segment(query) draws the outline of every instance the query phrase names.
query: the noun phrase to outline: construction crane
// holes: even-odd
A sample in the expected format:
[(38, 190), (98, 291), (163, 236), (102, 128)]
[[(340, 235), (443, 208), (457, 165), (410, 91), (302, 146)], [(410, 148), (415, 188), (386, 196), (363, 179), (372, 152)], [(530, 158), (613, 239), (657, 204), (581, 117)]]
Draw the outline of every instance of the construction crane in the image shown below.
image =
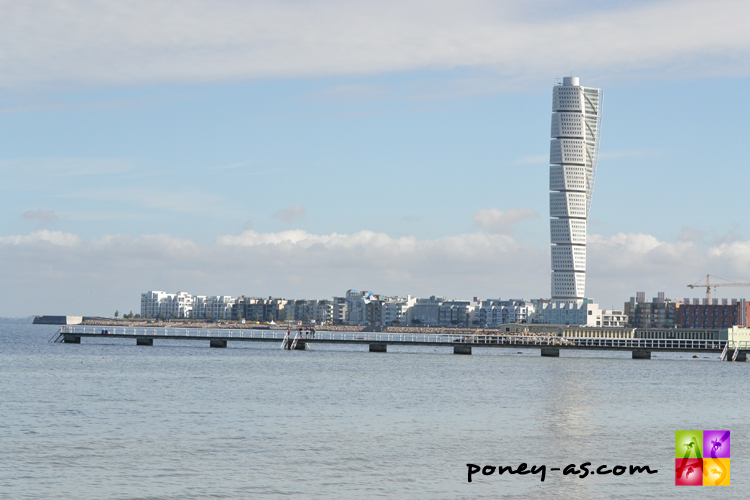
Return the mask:
[[(712, 284), (710, 282), (710, 275), (707, 275), (705, 279), (705, 283), (700, 283), (690, 284), (686, 286), (691, 289), (698, 288), (706, 287), (706, 297), (708, 305), (712, 304), (711, 303), (711, 288), (715, 289), (719, 287), (750, 287), (750, 283), (738, 283), (732, 282), (728, 283)], [(715, 275), (714, 278), (718, 278)], [(717, 279), (723, 279), (722, 277)]]

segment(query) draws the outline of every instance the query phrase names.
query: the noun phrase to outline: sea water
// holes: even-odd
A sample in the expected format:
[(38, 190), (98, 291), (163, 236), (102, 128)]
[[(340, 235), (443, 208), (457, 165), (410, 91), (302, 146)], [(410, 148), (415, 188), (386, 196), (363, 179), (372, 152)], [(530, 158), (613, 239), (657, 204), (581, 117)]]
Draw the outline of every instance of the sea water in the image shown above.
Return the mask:
[[(475, 348), (472, 356), (455, 355), (445, 347), (388, 347), (389, 353), (368, 353), (366, 347), (317, 345), (310, 351), (283, 351), (275, 344), (230, 341), (228, 349), (211, 349), (206, 342), (155, 341), (154, 347), (136, 346), (132, 340), (82, 338), (81, 345), (48, 343), (57, 327), (0, 324), (0, 499), (145, 499), (238, 498), (361, 499), (378, 498), (450, 499), (541, 498), (583, 499), (681, 498), (687, 488), (674, 486), (674, 430), (730, 429), (732, 437), (731, 486), (688, 490), (705, 498), (741, 498), (750, 488), (750, 363), (719, 362), (716, 354), (654, 353), (654, 360), (631, 360), (629, 352), (561, 351), (560, 358), (542, 358), (537, 350)], [(587, 462), (595, 466), (648, 466), (659, 473), (581, 476), (549, 470)], [(545, 481), (537, 474), (476, 475), (468, 483), (467, 463), (483, 466), (547, 466)]]

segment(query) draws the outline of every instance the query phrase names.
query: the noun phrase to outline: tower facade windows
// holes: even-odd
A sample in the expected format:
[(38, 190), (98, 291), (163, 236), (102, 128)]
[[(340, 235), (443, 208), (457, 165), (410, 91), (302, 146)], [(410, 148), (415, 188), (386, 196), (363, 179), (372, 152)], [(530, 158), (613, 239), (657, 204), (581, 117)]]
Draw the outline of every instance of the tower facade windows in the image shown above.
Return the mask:
[(586, 232), (596, 169), (601, 121), (601, 105), (603, 94), (601, 89), (581, 87), (577, 77), (565, 77), (561, 85), (553, 86), (550, 153), (550, 223), (552, 268), (552, 300), (583, 302), (585, 294), (586, 248)]

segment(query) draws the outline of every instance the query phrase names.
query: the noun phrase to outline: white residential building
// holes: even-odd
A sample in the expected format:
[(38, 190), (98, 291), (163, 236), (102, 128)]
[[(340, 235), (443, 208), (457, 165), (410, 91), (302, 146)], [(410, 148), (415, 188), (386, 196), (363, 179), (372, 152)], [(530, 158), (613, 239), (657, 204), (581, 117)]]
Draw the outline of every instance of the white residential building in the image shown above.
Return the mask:
[(284, 311), (287, 312), (286, 318), (291, 320), (300, 321), (307, 323), (313, 321), (318, 324), (322, 324), (331, 323), (333, 318), (333, 301), (329, 300), (289, 300)]
[(496, 327), (504, 324), (519, 323), (530, 323), (536, 311), (535, 304), (532, 302), (521, 300), (511, 300), (490, 299), (482, 301), (475, 315), (475, 325), (482, 327)]
[(347, 323), (348, 312), (347, 305), (347, 301), (346, 297), (333, 297), (333, 301), (332, 320), (333, 324), (342, 325)]
[(596, 326), (596, 316), (601, 322), (601, 316), (598, 305), (592, 303), (591, 299), (584, 299), (580, 303), (566, 300), (560, 301), (536, 301), (536, 312), (534, 320), (535, 323), (566, 325), (579, 325)]
[(444, 300), (438, 307), (438, 321), (437, 325), (444, 326), (456, 326), (467, 327), (471, 326), (475, 318), (475, 314), (480, 305), (480, 301), (476, 297), (472, 300)]
[(323, 300), (317, 300), (314, 308), (314, 312), (312, 318), (317, 324), (329, 324), (333, 323), (334, 301), (325, 299)]
[(395, 325), (400, 325), (404, 326), (409, 325), (411, 318), (411, 311), (417, 300), (415, 297), (409, 295), (405, 298), (399, 297), (392, 297), (385, 300), (382, 306), (381, 313), (381, 324), (386, 326)]
[(189, 316), (193, 308), (193, 296), (185, 292), (169, 293), (161, 291), (151, 291), (141, 294), (141, 317), (146, 318), (184, 318)]
[(419, 298), (413, 306), (411, 316), (411, 323), (415, 325), (428, 326), (436, 326), (439, 322), (439, 309), (441, 304), (446, 300), (445, 297), (440, 297), (432, 296), (429, 298)]
[(381, 320), (382, 314), (382, 306), (387, 297), (367, 291), (348, 290), (346, 296), (347, 320), (348, 325), (359, 325), (357, 326), (376, 324)]
[(601, 326), (606, 327), (625, 327), (629, 323), (629, 319), (623, 310), (602, 310), (602, 321)]
[(202, 319), (227, 320), (232, 318), (232, 310), (235, 300), (230, 296), (194, 296), (193, 310), (195, 319)]
[[(597, 164), (601, 123), (603, 90), (579, 86), (579, 77), (565, 77), (562, 84), (553, 88), (550, 155), (550, 196), (552, 280), (551, 291), (552, 301), (574, 301), (581, 304), (585, 296), (586, 246), (587, 219), (589, 214)], [(561, 312), (573, 311), (562, 307)]]
[(591, 327), (624, 327), (628, 321), (628, 317), (620, 310), (603, 310), (590, 299), (583, 299), (581, 303), (570, 301), (536, 301), (536, 311), (533, 322), (537, 323), (567, 325), (583, 325)]

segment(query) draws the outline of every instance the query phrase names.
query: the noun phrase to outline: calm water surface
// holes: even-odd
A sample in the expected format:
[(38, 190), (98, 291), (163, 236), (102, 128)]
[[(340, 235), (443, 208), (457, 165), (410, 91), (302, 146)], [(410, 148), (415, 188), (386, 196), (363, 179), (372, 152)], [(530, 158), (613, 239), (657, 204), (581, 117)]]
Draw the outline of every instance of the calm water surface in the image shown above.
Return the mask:
[[(472, 356), (456, 356), (446, 348), (393, 348), (387, 353), (369, 353), (359, 347), (315, 346), (315, 351), (287, 352), (273, 344), (231, 343), (228, 349), (211, 349), (202, 343), (155, 343), (154, 347), (139, 347), (124, 339), (83, 339), (81, 345), (49, 344), (56, 327), (0, 324), (0, 499), (73, 498), (77, 499), (290, 498), (308, 499), (391, 498), (439, 499), (526, 498), (594, 499), (603, 498), (681, 498), (686, 488), (673, 486), (675, 429), (728, 429), (732, 431), (731, 487), (695, 487), (688, 492), (706, 498), (742, 498), (750, 489), (750, 363), (719, 363), (715, 354), (692, 360), (689, 354), (656, 354), (655, 360), (631, 360), (628, 353), (564, 352), (560, 358), (541, 358), (538, 351), (475, 349)], [(520, 462), (557, 467), (589, 461), (596, 465), (648, 465), (660, 472), (654, 475), (592, 476), (582, 479), (550, 471), (542, 484), (538, 476), (477, 476), (468, 485), (466, 463), (517, 466)]]

